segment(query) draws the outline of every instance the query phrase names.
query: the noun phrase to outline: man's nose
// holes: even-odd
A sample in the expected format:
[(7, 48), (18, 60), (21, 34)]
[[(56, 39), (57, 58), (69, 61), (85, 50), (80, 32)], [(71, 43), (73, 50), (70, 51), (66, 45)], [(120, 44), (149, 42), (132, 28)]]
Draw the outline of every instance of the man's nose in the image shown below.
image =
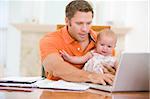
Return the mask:
[(81, 28), (82, 31), (84, 32), (88, 32), (89, 28), (86, 24), (83, 24)]

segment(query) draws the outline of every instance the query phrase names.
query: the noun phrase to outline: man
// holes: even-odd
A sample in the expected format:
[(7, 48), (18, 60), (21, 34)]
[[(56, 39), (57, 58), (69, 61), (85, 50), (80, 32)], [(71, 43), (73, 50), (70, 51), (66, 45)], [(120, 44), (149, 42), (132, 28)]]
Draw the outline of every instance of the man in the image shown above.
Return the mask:
[(41, 56), (42, 60), (42, 64), (47, 73), (47, 78), (55, 80), (62, 79), (67, 81), (84, 82), (88, 82), (97, 83), (101, 84), (106, 85), (106, 83), (112, 84), (113, 78), (113, 77), (115, 77), (110, 74), (98, 74), (82, 70), (83, 65), (75, 65), (67, 62), (63, 60), (63, 59), (59, 53), (59, 51), (64, 50), (71, 55), (80, 56), (85, 54), (89, 51), (94, 48), (94, 44), (96, 39), (96, 33), (90, 29), (94, 13), (92, 8), (88, 2), (83, 0), (75, 0), (71, 2), (66, 6), (66, 19), (65, 17), (66, 26), (63, 28), (55, 32), (51, 33), (49, 33), (41, 39), (40, 44)]

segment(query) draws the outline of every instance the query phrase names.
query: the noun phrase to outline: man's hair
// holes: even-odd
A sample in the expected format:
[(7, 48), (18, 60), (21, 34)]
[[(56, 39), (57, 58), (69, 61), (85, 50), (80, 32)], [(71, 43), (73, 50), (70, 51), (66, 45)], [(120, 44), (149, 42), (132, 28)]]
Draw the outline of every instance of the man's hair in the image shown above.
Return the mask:
[(74, 0), (67, 5), (65, 10), (66, 16), (69, 20), (74, 16), (77, 11), (84, 12), (90, 12), (88, 11), (92, 12), (92, 18), (94, 15), (93, 8), (92, 7), (87, 1), (83, 0)]

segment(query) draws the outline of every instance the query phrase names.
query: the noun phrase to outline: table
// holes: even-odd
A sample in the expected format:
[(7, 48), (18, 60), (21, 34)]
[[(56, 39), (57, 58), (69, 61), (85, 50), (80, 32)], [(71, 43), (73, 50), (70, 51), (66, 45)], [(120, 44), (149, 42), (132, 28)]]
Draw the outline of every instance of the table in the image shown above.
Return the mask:
[(0, 99), (149, 99), (150, 92), (119, 92), (111, 93), (98, 90), (93, 89), (89, 89), (85, 91), (76, 91), (62, 90), (46, 89), (27, 88), (23, 88), (7, 87), (0, 87)]

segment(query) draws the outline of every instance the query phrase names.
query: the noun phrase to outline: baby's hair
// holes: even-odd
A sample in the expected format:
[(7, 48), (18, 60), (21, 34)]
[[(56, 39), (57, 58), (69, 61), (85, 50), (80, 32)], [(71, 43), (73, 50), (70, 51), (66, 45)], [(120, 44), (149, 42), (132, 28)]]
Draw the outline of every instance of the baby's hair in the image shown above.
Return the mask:
[(107, 28), (108, 29), (104, 29), (99, 32), (97, 36), (97, 41), (100, 40), (101, 37), (104, 36), (110, 37), (114, 39), (116, 43), (117, 41), (117, 36), (112, 30)]

